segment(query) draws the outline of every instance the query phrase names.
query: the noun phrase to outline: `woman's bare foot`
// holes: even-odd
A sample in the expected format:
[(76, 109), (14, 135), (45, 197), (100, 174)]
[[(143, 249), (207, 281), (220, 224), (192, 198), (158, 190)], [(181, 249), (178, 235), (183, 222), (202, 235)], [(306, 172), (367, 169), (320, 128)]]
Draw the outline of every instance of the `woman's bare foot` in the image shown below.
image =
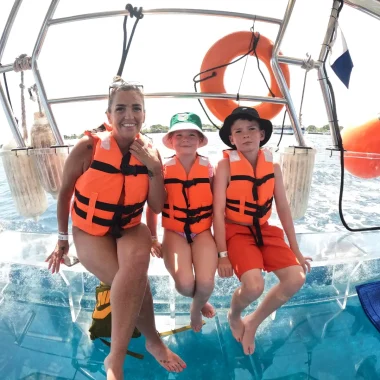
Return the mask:
[(207, 318), (212, 318), (216, 315), (216, 311), (214, 307), (208, 302), (207, 302), (203, 307), (201, 310), (202, 315)]
[(146, 348), (149, 353), (157, 360), (157, 362), (167, 370), (171, 372), (182, 372), (186, 368), (186, 364), (179, 356), (174, 353), (159, 339), (152, 342), (146, 342)]
[(243, 320), (244, 328), (244, 333), (242, 341), (243, 349), (244, 353), (247, 355), (251, 355), (254, 353), (255, 349), (255, 342), (254, 340), (258, 325), (257, 327), (254, 320), (254, 313), (247, 315)]
[(123, 365), (125, 357), (125, 355), (120, 356), (120, 357), (111, 356), (111, 354), (110, 354), (105, 358), (104, 362), (105, 370), (107, 378), (107, 380), (122, 380), (124, 379), (123, 370)]
[(202, 328), (203, 323), (202, 320), (202, 315), (201, 311), (198, 310), (198, 311), (194, 308), (194, 304), (192, 302), (190, 310), (190, 315), (191, 321), (190, 319), (190, 324), (194, 332), (200, 332)]
[(229, 310), (227, 316), (232, 333), (234, 337), (238, 342), (242, 342), (243, 337), (245, 328), (242, 318), (240, 316), (236, 317), (231, 313), (231, 310)]

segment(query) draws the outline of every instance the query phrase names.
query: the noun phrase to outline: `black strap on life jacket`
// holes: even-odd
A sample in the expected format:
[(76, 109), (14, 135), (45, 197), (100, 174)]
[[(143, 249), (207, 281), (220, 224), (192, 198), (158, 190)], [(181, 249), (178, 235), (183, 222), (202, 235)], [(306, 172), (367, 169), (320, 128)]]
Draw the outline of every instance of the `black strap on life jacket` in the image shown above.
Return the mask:
[(112, 165), (99, 161), (93, 160), (90, 166), (93, 169), (101, 171), (106, 173), (113, 174), (122, 174), (126, 176), (131, 175), (136, 176), (140, 174), (148, 174), (148, 170), (146, 166), (142, 165), (129, 165), (131, 155), (130, 151), (124, 155), (121, 162), (120, 169), (117, 168)]
[[(249, 227), (250, 231), (256, 242), (257, 246), (261, 246), (264, 244), (259, 219), (264, 217), (271, 209), (273, 200), (273, 196), (263, 205), (259, 205), (248, 202), (244, 202), (244, 208), (249, 208), (253, 210), (244, 210), (244, 214), (247, 215), (252, 216), (253, 225), (257, 234), (255, 234), (252, 229), (250, 225)], [(262, 185), (270, 179), (274, 177), (274, 173), (270, 173), (261, 178), (256, 178), (251, 176), (245, 175), (237, 175), (231, 176), (231, 181), (248, 181), (252, 183), (252, 193), (253, 199), (257, 202), (259, 198), (258, 193), (258, 187)], [(238, 208), (230, 205), (233, 204), (240, 205), (240, 201), (232, 199), (226, 198), (226, 207), (238, 213), (241, 210)]]
[[(138, 216), (143, 212), (143, 208), (146, 200), (142, 202), (136, 203), (132, 205), (121, 205), (97, 201), (94, 208), (105, 211), (114, 212), (112, 219), (106, 219), (95, 216), (92, 219), (92, 223), (104, 226), (111, 227), (110, 234), (116, 238), (120, 238), (121, 236), (122, 227), (130, 223), (132, 219)], [(99, 161), (93, 160), (90, 166), (93, 169), (101, 171), (110, 174), (122, 174), (125, 176), (136, 176), (142, 174), (148, 174), (148, 170), (146, 166), (142, 165), (130, 165), (131, 153), (129, 152), (124, 155), (121, 162), (120, 169), (118, 169), (112, 165)], [(74, 208), (77, 215), (85, 219), (87, 218), (87, 212), (86, 212), (79, 208), (77, 201), (88, 206), (90, 199), (80, 194), (76, 188), (75, 193), (76, 200), (74, 203)]]
[(231, 181), (248, 181), (252, 183), (253, 184), (252, 191), (253, 197), (256, 202), (258, 199), (258, 191), (257, 193), (258, 186), (260, 186), (269, 180), (269, 179), (274, 178), (274, 173), (272, 173), (260, 178), (256, 178), (251, 176), (245, 175), (237, 175), (231, 176)]
[[(92, 217), (92, 223), (107, 227), (111, 227), (111, 234), (116, 238), (121, 238), (121, 228), (130, 223), (132, 219), (142, 214), (145, 201), (130, 206), (126, 206), (120, 205), (120, 208), (116, 209), (116, 210), (112, 219), (106, 219), (95, 216)], [(77, 201), (75, 201), (73, 206), (76, 213), (80, 218), (87, 219), (87, 212), (79, 208)], [(124, 217), (121, 216), (126, 214), (123, 212), (126, 210), (125, 207), (128, 207), (128, 211), (131, 211)], [(117, 206), (116, 204), (112, 206)]]
[(182, 184), (182, 193), (184, 197), (187, 207), (190, 207), (187, 195), (185, 190), (200, 183), (210, 183), (210, 182), (209, 178), (195, 178), (191, 180), (182, 180), (175, 178), (164, 179), (164, 184), (173, 184), (177, 183)]
[[(244, 214), (247, 215), (254, 217), (261, 218), (265, 216), (269, 211), (272, 207), (273, 197), (272, 197), (263, 205), (259, 205), (248, 202), (245, 202), (244, 205), (245, 211), (244, 209)], [(232, 206), (233, 205), (240, 205), (240, 201), (227, 198), (226, 201), (226, 207), (231, 210), (236, 212), (240, 212), (240, 208)], [(247, 208), (253, 209), (251, 210), (247, 210)]]
[[(212, 205), (204, 206), (194, 209), (190, 209), (189, 201), (186, 193), (186, 189), (190, 188), (191, 186), (195, 186), (200, 183), (206, 183), (210, 184), (210, 178), (195, 178), (191, 180), (182, 180), (175, 178), (169, 178), (164, 180), (165, 185), (168, 184), (182, 184), (182, 193), (184, 197), (187, 208), (180, 208), (174, 205), (174, 210), (181, 211), (186, 214), (186, 218), (180, 218), (174, 217), (174, 219), (184, 223), (184, 230), (186, 237), (187, 241), (189, 244), (193, 242), (191, 235), (191, 228), (190, 228), (192, 224), (198, 223), (202, 220), (212, 216), (212, 211), (202, 215), (197, 215), (201, 212), (212, 210)], [(163, 211), (161, 216), (169, 218), (169, 214)], [(163, 209), (169, 209), (169, 205), (165, 204)]]

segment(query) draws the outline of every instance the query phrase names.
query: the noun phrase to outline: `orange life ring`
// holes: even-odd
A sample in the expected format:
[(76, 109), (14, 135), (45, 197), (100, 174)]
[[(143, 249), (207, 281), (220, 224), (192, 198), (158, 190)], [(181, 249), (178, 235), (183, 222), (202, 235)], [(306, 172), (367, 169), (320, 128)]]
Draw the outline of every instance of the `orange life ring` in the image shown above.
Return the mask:
[[(380, 176), (380, 158), (368, 157), (367, 159), (365, 155), (360, 155), (360, 153), (375, 153), (380, 155), (380, 118), (374, 118), (362, 125), (354, 127), (348, 127), (343, 129), (341, 134), (343, 142), (343, 146), (347, 153), (344, 161), (346, 169), (352, 174), (361, 178), (374, 178)], [(351, 154), (350, 152), (359, 152), (358, 158), (355, 158), (355, 153)]]
[[(217, 41), (207, 52), (203, 60), (201, 68), (201, 72), (230, 62), (239, 56), (246, 54), (251, 43), (252, 33), (247, 31), (243, 31), (230, 34)], [(276, 97), (283, 97), (272, 71), (270, 63), (273, 49), (273, 42), (260, 34), (260, 38), (256, 48), (257, 57), (265, 64), (270, 74), (270, 88)], [(238, 106), (236, 101), (228, 99), (205, 99), (206, 105), (216, 118), (222, 121)], [(212, 93), (226, 93), (224, 85), (224, 75), (227, 67), (212, 70), (217, 73), (215, 76), (200, 82), (201, 92)], [(282, 104), (264, 103), (255, 106), (261, 117), (269, 120), (278, 115), (283, 106)], [(283, 73), (288, 86), (290, 85), (290, 76), (287, 64), (280, 64)], [(201, 80), (211, 75), (211, 71), (200, 75)], [(258, 33), (255, 33), (256, 37), (258, 37)], [(268, 96), (272, 96), (269, 92)]]

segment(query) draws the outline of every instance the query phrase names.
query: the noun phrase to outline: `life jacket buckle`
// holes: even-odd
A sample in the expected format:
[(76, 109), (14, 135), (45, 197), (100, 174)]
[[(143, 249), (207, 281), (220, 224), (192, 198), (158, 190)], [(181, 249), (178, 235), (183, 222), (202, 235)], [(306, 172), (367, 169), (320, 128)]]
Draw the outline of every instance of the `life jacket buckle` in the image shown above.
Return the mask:
[(137, 176), (137, 167), (135, 166), (129, 165), (129, 163), (125, 164), (126, 163), (121, 163), (120, 169), (122, 174), (126, 176), (126, 175), (130, 175)]
[(183, 182), (183, 186), (186, 188), (188, 188), (192, 186), (195, 186), (196, 184), (195, 180), (194, 179), (192, 180), (187, 180)]
[(199, 215), (195, 216), (193, 216), (189, 218), (192, 221), (189, 223), (193, 224), (198, 223), (202, 220), (202, 217)]

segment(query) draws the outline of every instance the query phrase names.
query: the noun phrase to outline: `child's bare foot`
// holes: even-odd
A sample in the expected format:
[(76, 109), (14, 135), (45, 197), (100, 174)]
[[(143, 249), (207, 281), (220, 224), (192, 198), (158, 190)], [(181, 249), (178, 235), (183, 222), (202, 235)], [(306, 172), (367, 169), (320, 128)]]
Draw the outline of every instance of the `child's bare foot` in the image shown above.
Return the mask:
[(118, 357), (111, 356), (111, 354), (110, 354), (105, 358), (104, 362), (105, 370), (107, 378), (107, 380), (122, 380), (124, 379), (123, 372), (123, 365), (125, 357), (125, 355)]
[(201, 310), (202, 315), (207, 318), (213, 318), (216, 314), (215, 308), (208, 302), (203, 306), (203, 308)]
[(171, 372), (182, 372), (186, 367), (186, 363), (177, 355), (173, 352), (159, 339), (159, 340), (152, 342), (147, 342), (146, 347), (147, 351), (157, 360), (157, 362), (167, 370)]
[(240, 316), (236, 317), (232, 316), (231, 310), (229, 310), (227, 315), (232, 334), (237, 341), (241, 342), (243, 338), (245, 327), (242, 319)]
[(201, 311), (195, 309), (193, 303), (191, 305), (190, 311), (190, 315), (191, 319), (190, 324), (194, 332), (200, 332), (202, 328), (202, 315)]
[(254, 313), (247, 315), (243, 320), (244, 328), (244, 334), (242, 340), (243, 350), (246, 355), (251, 355), (254, 353), (255, 349), (255, 340), (254, 342), (256, 331), (257, 331), (257, 327), (254, 320)]

